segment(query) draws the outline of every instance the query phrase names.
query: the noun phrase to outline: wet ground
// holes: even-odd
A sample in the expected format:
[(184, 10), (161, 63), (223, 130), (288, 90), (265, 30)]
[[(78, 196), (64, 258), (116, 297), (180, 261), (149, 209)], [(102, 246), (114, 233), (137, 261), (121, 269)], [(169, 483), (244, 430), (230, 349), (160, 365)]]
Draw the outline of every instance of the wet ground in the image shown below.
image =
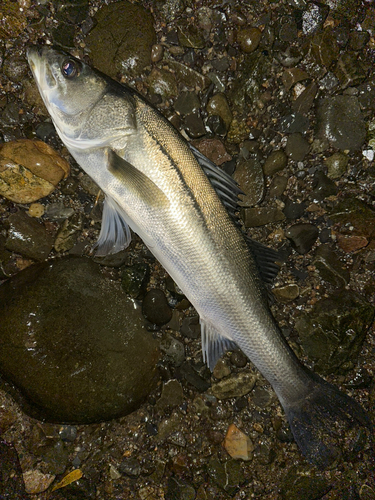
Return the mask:
[[(0, 151), (0, 279), (4, 281), (37, 262), (69, 255), (89, 255), (100, 229), (100, 205), (95, 205), (97, 189), (74, 162), (60, 142), (40, 100), (26, 62), (26, 45), (33, 43), (55, 43), (95, 64), (99, 69), (132, 86), (149, 99), (198, 148), (237, 180), (246, 195), (240, 208), (245, 231), (255, 239), (279, 250), (285, 262), (273, 286), (272, 311), (298, 357), (361, 402), (374, 421), (374, 376), (375, 176), (374, 159), (375, 141), (375, 8), (371, 2), (347, 0), (320, 3), (294, 0), (279, 2), (127, 2), (40, 2), (3, 0), (0, 10), (0, 141), (11, 145), (12, 152)], [(100, 262), (103, 276), (143, 303), (143, 315), (149, 319), (148, 332), (160, 345), (159, 381), (139, 409), (127, 416), (91, 425), (51, 424), (30, 415), (29, 402), (16, 395), (8, 377), (2, 380), (0, 419), (1, 447), (0, 498), (15, 499), (228, 499), (375, 499), (374, 465), (368, 445), (361, 446), (361, 436), (357, 437), (358, 450), (324, 473), (305, 463), (294, 442), (272, 388), (240, 352), (227, 353), (211, 375), (201, 360), (199, 329), (195, 313), (136, 235), (129, 249), (114, 259)], [(5, 175), (10, 155), (17, 166), (27, 161), (15, 157), (16, 140), (42, 139), (70, 164), (70, 176), (63, 161), (51, 178), (48, 166), (32, 175), (22, 168), (9, 180)], [(28, 364), (18, 363), (18, 372), (25, 373), (22, 391), (28, 393)], [(147, 300), (147, 290), (160, 288), (165, 295)], [(26, 153), (31, 163), (38, 161), (35, 152)], [(240, 443), (233, 451), (232, 440)]]

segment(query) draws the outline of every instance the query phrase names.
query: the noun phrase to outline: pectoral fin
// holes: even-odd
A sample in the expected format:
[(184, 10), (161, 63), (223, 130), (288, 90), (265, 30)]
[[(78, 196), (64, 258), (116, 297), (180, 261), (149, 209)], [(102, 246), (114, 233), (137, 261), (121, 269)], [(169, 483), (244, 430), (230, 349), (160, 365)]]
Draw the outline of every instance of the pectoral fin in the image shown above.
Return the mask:
[(103, 256), (116, 253), (127, 247), (130, 243), (131, 239), (131, 235), (129, 227), (126, 221), (126, 215), (119, 205), (114, 200), (106, 195), (103, 207), (103, 212), (101, 230), (98, 239), (94, 248), (97, 248), (96, 253), (97, 256)]
[(108, 150), (108, 161), (107, 168), (117, 179), (125, 184), (131, 194), (148, 206), (148, 207), (158, 209), (165, 209), (169, 207), (169, 201), (167, 197), (157, 185), (142, 172), (127, 161), (119, 156), (112, 150)]

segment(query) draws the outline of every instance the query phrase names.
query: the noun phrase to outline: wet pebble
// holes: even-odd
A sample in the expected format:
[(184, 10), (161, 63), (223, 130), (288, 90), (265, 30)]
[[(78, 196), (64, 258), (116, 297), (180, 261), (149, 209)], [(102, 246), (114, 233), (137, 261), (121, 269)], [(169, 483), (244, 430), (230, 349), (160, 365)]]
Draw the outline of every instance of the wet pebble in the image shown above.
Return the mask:
[[(86, 423), (110, 419), (131, 412), (142, 403), (158, 379), (156, 364), (159, 357), (158, 345), (145, 330), (139, 313), (116, 282), (105, 279), (100, 272), (100, 266), (85, 258), (65, 258), (32, 266), (23, 271), (0, 287), (1, 321), (0, 328), (3, 341), (0, 351), (0, 370), (6, 379), (13, 383), (28, 397), (19, 401), (27, 413), (39, 418), (43, 417), (51, 421)], [(23, 368), (28, 365), (27, 378)]]
[(369, 242), (367, 238), (363, 236), (347, 235), (337, 234), (336, 236), (338, 245), (341, 249), (347, 253), (355, 252), (356, 251), (367, 246)]
[(295, 133), (288, 136), (287, 142), (285, 150), (286, 155), (293, 161), (303, 161), (308, 152), (309, 152), (310, 146), (307, 140), (299, 133)]
[(314, 224), (308, 223), (298, 223), (288, 228), (285, 234), (287, 238), (291, 240), (293, 246), (297, 252), (301, 254), (305, 254), (310, 251), (318, 237), (319, 233), (318, 228)]
[(233, 459), (226, 461), (223, 463), (213, 456), (207, 464), (207, 472), (211, 480), (232, 497), (240, 487), (244, 479), (243, 471), (240, 462)]
[(0, 194), (5, 197), (17, 203), (30, 203), (50, 194), (55, 188), (61, 179), (68, 176), (70, 169), (70, 165), (62, 158), (49, 146), (43, 142), (39, 141), (33, 141), (26, 139), (18, 139), (20, 140), (7, 142), (0, 147)]
[(302, 29), (305, 35), (311, 35), (318, 31), (323, 25), (328, 15), (329, 11), (329, 6), (319, 2), (310, 2), (303, 11), (302, 16)]
[(162, 326), (170, 321), (172, 317), (172, 310), (169, 305), (166, 297), (164, 293), (161, 289), (154, 288), (147, 292), (143, 300), (142, 305), (142, 312), (144, 316), (149, 322), (158, 326)]
[(206, 139), (206, 138), (199, 141), (193, 143), (194, 146), (204, 155), (208, 158), (214, 163), (219, 166), (226, 162), (231, 160), (232, 157), (228, 154), (223, 143), (217, 139)]
[(328, 374), (338, 370), (346, 371), (354, 367), (363, 343), (366, 333), (374, 318), (375, 308), (359, 294), (351, 290), (342, 290), (334, 295), (318, 301), (308, 313), (304, 313), (297, 320), (295, 326), (301, 340), (301, 344), (305, 352), (315, 363), (315, 368), (319, 373)]
[(23, 478), (25, 486), (26, 492), (34, 495), (46, 491), (55, 479), (55, 475), (47, 474), (43, 473), (37, 469), (32, 470), (28, 470), (23, 473)]
[(220, 116), (216, 115), (211, 115), (207, 118), (206, 122), (206, 126), (216, 135), (221, 136), (225, 136), (227, 132), (227, 128), (223, 120)]
[(330, 179), (337, 179), (341, 177), (346, 172), (349, 159), (347, 155), (343, 153), (338, 152), (327, 158), (326, 157), (325, 163), (328, 172), (327, 174)]
[(188, 317), (184, 318), (182, 323), (181, 330), (181, 334), (188, 338), (198, 339), (201, 335), (201, 328), (198, 316), (194, 316), (192, 317)]
[(160, 44), (156, 44), (152, 46), (151, 53), (151, 62), (156, 63), (161, 61), (163, 57), (164, 51), (164, 47)]
[(183, 343), (176, 339), (172, 335), (168, 334), (163, 338), (160, 344), (160, 348), (162, 352), (166, 355), (168, 361), (169, 361), (175, 366), (180, 366), (184, 362), (185, 358), (185, 349)]
[(309, 78), (309, 76), (307, 72), (301, 69), (296, 67), (297, 68), (289, 68), (285, 69), (282, 75), (282, 80), (285, 87), (288, 92), (296, 83), (297, 83), (305, 80)]
[(183, 126), (188, 136), (194, 139), (201, 137), (206, 134), (205, 126), (203, 120), (199, 115), (194, 113), (189, 113), (191, 114), (186, 115), (183, 122)]
[(265, 186), (263, 172), (261, 165), (257, 160), (250, 158), (246, 160), (244, 158), (238, 162), (233, 177), (238, 184), (240, 188), (245, 194), (241, 196), (239, 205), (247, 207), (256, 205), (263, 199)]
[(350, 272), (344, 262), (341, 261), (337, 253), (330, 248), (329, 244), (323, 244), (318, 247), (313, 260), (313, 263), (321, 278), (336, 287), (343, 287), (349, 283), (350, 277)]
[(20, 83), (28, 73), (29, 70), (27, 61), (23, 58), (5, 58), (2, 69), (4, 75), (14, 82)]
[(339, 46), (336, 38), (335, 33), (331, 27), (328, 27), (321, 31), (315, 34), (312, 39), (310, 44), (311, 50), (311, 55), (315, 63), (316, 63), (320, 66), (325, 66), (326, 68), (330, 68), (333, 62), (337, 60), (339, 53)]
[(319, 170), (314, 174), (313, 182), (313, 186), (312, 197), (313, 201), (319, 202), (330, 196), (337, 194), (338, 190), (337, 186), (334, 181), (327, 176), (323, 171)]
[(268, 156), (263, 166), (264, 175), (271, 176), (278, 172), (286, 167), (288, 159), (287, 156), (283, 150), (275, 150)]
[(121, 269), (121, 281), (122, 287), (126, 294), (132, 298), (136, 298), (142, 295), (146, 291), (146, 287), (148, 283), (150, 276), (150, 268), (148, 264), (144, 263), (140, 263), (138, 264), (134, 264), (130, 266), (123, 266)]
[(292, 42), (296, 38), (298, 30), (297, 29), (297, 25), (295, 19), (291, 16), (282, 16), (279, 22), (278, 37), (281, 41), (286, 42)]
[(69, 450), (65, 446), (62, 440), (49, 439), (44, 446), (39, 446), (37, 453), (47, 465), (49, 473), (55, 475), (59, 474), (63, 474), (66, 470), (68, 465), (69, 454)]
[(52, 137), (56, 135), (56, 130), (52, 122), (43, 122), (37, 125), (35, 132), (37, 137), (43, 141), (46, 141)]
[(253, 450), (254, 452), (254, 446), (249, 437), (238, 428), (235, 424), (231, 424), (228, 428), (223, 444), (224, 448), (233, 459), (240, 459), (246, 461), (252, 460)]
[(306, 133), (310, 127), (309, 119), (300, 113), (296, 112), (291, 113), (286, 115), (281, 118), (280, 123), (280, 131), (284, 133), (291, 133), (289, 134), (298, 133)]
[(68, 218), (63, 221), (57, 233), (54, 243), (54, 247), (57, 252), (65, 252), (72, 249), (76, 243), (79, 235), (83, 227), (83, 223), (82, 214), (78, 212), (72, 215)]
[(29, 217), (24, 211), (20, 210), (19, 211), (9, 216), (8, 221), (9, 227), (5, 246), (10, 251), (18, 253), (28, 258), (39, 261), (42, 261), (46, 259), (52, 249), (53, 242), (53, 238), (47, 231), (44, 225), (34, 218)]
[(208, 77), (198, 72), (186, 65), (176, 60), (171, 59), (167, 59), (169, 69), (170, 68), (176, 76), (177, 82), (183, 82), (184, 85), (188, 87), (196, 88), (203, 90), (207, 88), (210, 85), (210, 81)]
[(273, 398), (273, 396), (267, 388), (256, 385), (251, 394), (251, 401), (257, 406), (262, 409), (266, 408), (270, 405)]
[(197, 113), (201, 106), (199, 98), (195, 92), (189, 92), (185, 91), (180, 94), (176, 100), (174, 104), (174, 108), (176, 112), (183, 116), (192, 113)]
[(213, 384), (212, 387), (212, 392), (214, 396), (218, 399), (228, 399), (234, 397), (239, 397), (243, 396), (247, 394), (253, 389), (255, 384), (256, 378), (253, 374), (244, 372), (237, 373), (239, 374), (234, 374), (227, 378)]
[(281, 496), (283, 500), (299, 500), (302, 498), (305, 500), (314, 500), (323, 498), (325, 494), (329, 492), (332, 488), (330, 480), (323, 475), (315, 472), (309, 468), (298, 468), (294, 465), (287, 473), (283, 479), (281, 486)]
[(287, 303), (292, 301), (296, 299), (299, 295), (299, 288), (297, 284), (292, 283), (281, 287), (273, 288), (272, 291), (273, 294), (279, 302), (283, 303)]
[(271, 198), (279, 198), (284, 192), (287, 186), (288, 181), (287, 177), (279, 175), (275, 175), (277, 176), (274, 176), (269, 187), (269, 193)]
[(152, 68), (153, 69), (148, 77), (149, 92), (153, 94), (157, 94), (165, 98), (170, 98), (177, 95), (178, 92), (176, 79), (173, 73), (165, 69)]
[(236, 350), (231, 353), (230, 358), (231, 363), (238, 368), (242, 368), (246, 366), (248, 359), (243, 352), (239, 350)]
[(330, 213), (330, 219), (337, 224), (336, 229), (342, 234), (353, 236), (363, 236), (369, 239), (375, 236), (375, 213), (370, 206), (363, 201), (352, 197), (346, 197), (338, 202), (332, 209)]
[(210, 386), (210, 382), (199, 373), (201, 370), (198, 369), (202, 367), (200, 366), (197, 367), (186, 361), (179, 367), (178, 376), (183, 378), (200, 392), (206, 392)]
[(246, 27), (238, 30), (237, 35), (237, 41), (240, 47), (243, 52), (248, 53), (254, 52), (257, 48), (260, 42), (262, 36), (262, 32), (258, 28), (254, 27)]
[(90, 50), (94, 66), (115, 79), (118, 73), (138, 75), (143, 71), (144, 67), (151, 64), (151, 49), (156, 43), (156, 37), (151, 13), (140, 5), (123, 0), (116, 3), (103, 6), (95, 16), (95, 26), (90, 32), (85, 41)]
[(211, 98), (208, 103), (206, 108), (209, 115), (218, 115), (223, 121), (227, 129), (229, 129), (233, 116), (226, 97), (223, 93), (218, 93)]
[(227, 359), (219, 359), (215, 366), (215, 367), (213, 371), (213, 375), (216, 379), (220, 380), (230, 375), (231, 374), (231, 370), (230, 365)]
[(332, 97), (321, 99), (317, 111), (317, 136), (321, 138), (326, 138), (332, 146), (342, 150), (356, 150), (360, 149), (365, 139), (366, 133), (364, 120), (359, 105), (357, 97), (346, 95), (337, 95)]
[(367, 74), (367, 70), (363, 66), (355, 53), (347, 52), (343, 52), (339, 57), (336, 65), (334, 69), (334, 73), (338, 80), (341, 85), (341, 88), (345, 89), (349, 87), (352, 87), (361, 83), (365, 80)]
[(39, 218), (43, 216), (45, 212), (45, 206), (40, 203), (32, 203), (29, 208), (28, 210), (28, 214), (30, 217), (34, 217)]
[(166, 500), (192, 500), (196, 499), (196, 492), (193, 486), (183, 479), (175, 476), (171, 476), (168, 481), (168, 485), (165, 497)]
[(121, 474), (125, 474), (130, 477), (134, 478), (138, 477), (141, 473), (141, 466), (138, 460), (134, 457), (130, 457), (124, 459), (119, 466), (119, 471)]
[(318, 87), (316, 83), (312, 82), (303, 90), (292, 104), (292, 109), (297, 112), (303, 115), (306, 115), (312, 107), (316, 96), (318, 91)]
[(286, 199), (285, 204), (283, 211), (284, 214), (287, 219), (298, 219), (302, 217), (305, 211), (306, 207), (306, 202), (297, 203), (292, 201), (288, 199)]
[(169, 406), (169, 408), (181, 405), (184, 400), (183, 390), (181, 384), (176, 380), (172, 379), (164, 383), (162, 388), (162, 392), (160, 397), (156, 403), (155, 409), (163, 413)]
[(262, 226), (273, 222), (277, 222), (285, 219), (285, 215), (280, 209), (271, 207), (258, 207), (256, 208), (246, 208), (242, 210), (242, 218), (246, 227), (253, 227)]
[(185, 24), (184, 22), (180, 22), (177, 26), (178, 39), (180, 46), (189, 48), (200, 49), (204, 48), (205, 44), (204, 38), (202, 35), (202, 31), (194, 24)]
[(74, 213), (74, 209), (70, 207), (66, 207), (63, 202), (55, 202), (57, 203), (52, 203), (47, 205), (45, 211), (46, 218), (50, 219), (51, 220), (58, 220), (65, 219), (72, 216)]

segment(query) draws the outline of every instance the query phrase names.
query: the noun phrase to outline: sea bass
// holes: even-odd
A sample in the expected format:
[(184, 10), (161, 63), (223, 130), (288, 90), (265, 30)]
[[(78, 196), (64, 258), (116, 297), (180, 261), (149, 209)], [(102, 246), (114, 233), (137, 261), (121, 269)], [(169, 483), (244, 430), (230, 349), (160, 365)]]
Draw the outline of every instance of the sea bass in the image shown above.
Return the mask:
[(28, 49), (28, 60), (41, 95), (59, 136), (79, 165), (100, 187), (105, 195), (102, 226), (98, 241), (98, 253), (102, 255), (123, 249), (130, 241), (130, 228), (139, 235), (194, 306), (200, 316), (203, 355), (211, 370), (224, 351), (238, 345), (273, 387), (285, 412), (296, 442), (307, 459), (321, 467), (326, 467), (337, 459), (350, 445), (345, 437), (345, 430), (367, 427), (369, 423), (365, 412), (355, 401), (322, 379), (302, 365), (286, 342), (270, 311), (261, 276), (270, 277), (275, 273), (275, 253), (246, 238), (235, 218), (239, 189), (234, 181), (189, 144), (162, 115), (135, 91), (115, 81), (66, 52), (47, 46), (37, 46)]

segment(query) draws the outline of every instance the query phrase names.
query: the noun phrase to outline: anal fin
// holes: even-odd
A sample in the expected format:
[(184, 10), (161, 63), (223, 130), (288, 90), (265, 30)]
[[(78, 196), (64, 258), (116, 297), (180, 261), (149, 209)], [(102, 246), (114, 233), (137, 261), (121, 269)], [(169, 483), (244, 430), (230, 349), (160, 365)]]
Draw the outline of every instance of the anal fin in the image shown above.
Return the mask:
[(201, 331), (203, 361), (206, 362), (212, 372), (216, 364), (219, 359), (226, 351), (238, 348), (235, 342), (222, 336), (217, 331), (212, 325), (206, 322), (200, 317)]

